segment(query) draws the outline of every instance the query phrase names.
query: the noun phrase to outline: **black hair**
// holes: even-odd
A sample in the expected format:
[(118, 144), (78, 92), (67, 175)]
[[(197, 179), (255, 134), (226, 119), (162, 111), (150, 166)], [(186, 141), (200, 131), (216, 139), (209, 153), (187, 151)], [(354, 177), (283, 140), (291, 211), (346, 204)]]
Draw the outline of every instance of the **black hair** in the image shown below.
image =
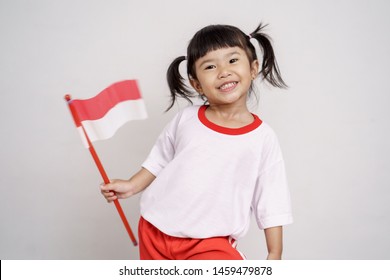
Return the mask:
[(258, 75), (260, 75), (273, 86), (283, 88), (287, 87), (281, 76), (270, 39), (262, 30), (267, 26), (260, 23), (258, 27), (248, 36), (236, 27), (228, 25), (210, 25), (203, 28), (197, 32), (191, 40), (187, 48), (187, 57), (183, 56), (178, 57), (172, 62), (167, 71), (167, 79), (171, 94), (171, 103), (167, 111), (173, 107), (177, 97), (182, 97), (192, 103), (190, 98), (196, 96), (195, 92), (185, 84), (185, 80), (181, 75), (179, 71), (179, 66), (181, 62), (187, 59), (187, 74), (189, 79), (197, 79), (195, 68), (195, 62), (200, 58), (206, 55), (208, 52), (228, 47), (239, 47), (245, 51), (251, 64), (257, 59), (256, 50), (250, 41), (251, 37), (257, 40), (263, 54), (263, 61)]

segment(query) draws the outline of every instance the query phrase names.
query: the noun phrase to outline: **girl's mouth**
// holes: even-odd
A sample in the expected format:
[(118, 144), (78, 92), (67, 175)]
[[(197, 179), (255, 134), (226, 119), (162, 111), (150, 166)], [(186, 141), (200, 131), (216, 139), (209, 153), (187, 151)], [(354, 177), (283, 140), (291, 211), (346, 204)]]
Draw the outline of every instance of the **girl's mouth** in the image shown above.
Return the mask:
[(219, 89), (223, 91), (229, 91), (235, 88), (238, 83), (239, 82), (228, 82), (226, 83), (225, 83), (218, 88)]

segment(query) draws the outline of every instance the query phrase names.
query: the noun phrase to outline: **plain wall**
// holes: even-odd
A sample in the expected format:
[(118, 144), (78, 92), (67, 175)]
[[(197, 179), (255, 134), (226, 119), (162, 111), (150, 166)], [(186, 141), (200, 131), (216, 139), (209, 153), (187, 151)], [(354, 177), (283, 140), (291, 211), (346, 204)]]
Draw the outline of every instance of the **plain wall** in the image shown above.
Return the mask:
[[(62, 96), (68, 93), (80, 99), (92, 97), (114, 82), (125, 79), (138, 79), (149, 114), (148, 120), (130, 122), (121, 128), (114, 137), (95, 146), (110, 178), (127, 178), (139, 168), (163, 127), (185, 103), (164, 114), (169, 98), (165, 75), (169, 63), (178, 56), (184, 55), (188, 42), (195, 32), (206, 25), (219, 23), (235, 25), (250, 34), (261, 20), (269, 25), (266, 30), (272, 37), (281, 72), (289, 86), (288, 90), (273, 89), (258, 82), (260, 100), (253, 110), (277, 132), (284, 153), (291, 192), (295, 223), (284, 228), (284, 259), (390, 259), (390, 162), (389, 95), (390, 5), (388, 1), (335, 1), (261, 1), (203, 0), (191, 1), (169, 0), (164, 1), (98, 0), (79, 1), (25, 0), (0, 0), (0, 120), (1, 134), (0, 157), (0, 259), (138, 259), (138, 250), (132, 245), (113, 205), (106, 203), (99, 192), (100, 176), (88, 152), (82, 145)], [(257, 227), (253, 219), (249, 234), (239, 242), (239, 249), (250, 259), (262, 259), (266, 257), (264, 234)], [(139, 195), (121, 202), (135, 233), (139, 216)]]

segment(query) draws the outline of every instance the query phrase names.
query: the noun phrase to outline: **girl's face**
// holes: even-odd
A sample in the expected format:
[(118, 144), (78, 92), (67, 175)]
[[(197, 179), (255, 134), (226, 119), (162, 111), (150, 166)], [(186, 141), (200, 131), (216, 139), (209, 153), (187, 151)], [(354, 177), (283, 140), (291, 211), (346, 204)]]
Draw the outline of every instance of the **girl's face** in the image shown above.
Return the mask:
[(206, 97), (210, 105), (246, 105), (247, 94), (253, 79), (257, 76), (258, 70), (258, 61), (256, 60), (251, 63), (250, 62), (245, 51), (238, 47), (228, 47), (209, 52), (195, 62), (195, 68), (197, 79), (191, 79), (191, 84), (197, 92)]

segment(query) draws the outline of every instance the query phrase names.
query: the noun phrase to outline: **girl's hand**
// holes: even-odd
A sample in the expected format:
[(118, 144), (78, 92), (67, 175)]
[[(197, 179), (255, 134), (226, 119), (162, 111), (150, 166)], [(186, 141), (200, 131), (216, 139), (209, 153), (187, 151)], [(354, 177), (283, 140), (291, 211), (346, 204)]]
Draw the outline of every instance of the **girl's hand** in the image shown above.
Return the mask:
[(155, 176), (146, 169), (142, 168), (128, 180), (123, 180), (117, 179), (113, 180), (108, 184), (101, 184), (100, 188), (102, 194), (109, 203), (117, 199), (122, 199), (127, 198), (138, 193), (142, 191), (146, 188), (152, 183), (155, 178)]
[(114, 179), (108, 184), (102, 184), (100, 187), (102, 195), (104, 196), (107, 201), (107, 202), (111, 202), (117, 199), (122, 199), (127, 198), (135, 194), (133, 184), (129, 181), (131, 180), (126, 180)]

